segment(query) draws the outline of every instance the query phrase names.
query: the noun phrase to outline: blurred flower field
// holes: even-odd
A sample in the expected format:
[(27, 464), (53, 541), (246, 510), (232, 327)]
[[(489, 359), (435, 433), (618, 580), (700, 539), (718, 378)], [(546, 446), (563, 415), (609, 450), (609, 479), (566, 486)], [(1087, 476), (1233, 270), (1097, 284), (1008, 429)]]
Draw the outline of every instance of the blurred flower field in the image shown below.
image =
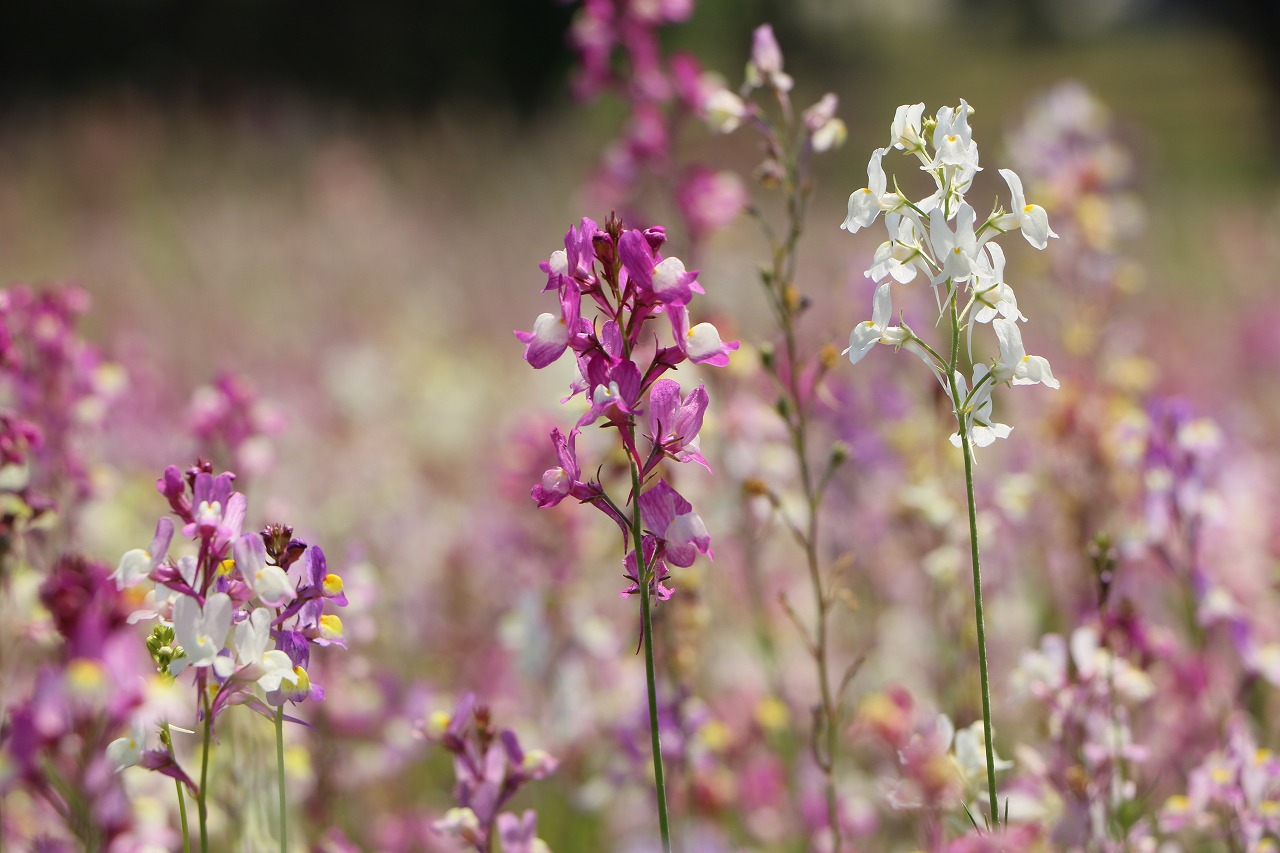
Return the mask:
[[(572, 98), (550, 119), (518, 120), (478, 108), (416, 119), (361, 119), (267, 95), (218, 111), (157, 106), (123, 95), (5, 120), (0, 139), (0, 850), (557, 851), (1266, 851), (1280, 847), (1280, 702), (1278, 431), (1280, 200), (1271, 176), (1241, 182), (1237, 169), (1258, 159), (1261, 120), (1240, 109), (1237, 150), (1193, 172), (1188, 157), (1233, 137), (1187, 120), (1175, 142), (1078, 81), (1060, 79), (991, 105), (931, 78), (918, 97), (827, 91), (768, 25), (703, 57), (676, 45), (693, 3), (588, 0), (574, 11)], [(1252, 96), (1227, 90), (1220, 110), (1236, 110)]]

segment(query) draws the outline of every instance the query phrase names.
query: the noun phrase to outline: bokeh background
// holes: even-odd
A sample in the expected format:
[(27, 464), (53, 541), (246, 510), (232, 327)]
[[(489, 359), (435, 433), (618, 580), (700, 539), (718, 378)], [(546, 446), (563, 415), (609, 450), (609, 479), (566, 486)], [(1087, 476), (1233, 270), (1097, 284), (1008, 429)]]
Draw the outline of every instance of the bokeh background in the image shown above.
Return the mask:
[[(510, 687), (555, 669), (555, 646), (530, 642), (528, 612), (546, 607), (539, 589), (591, 572), (520, 552), (509, 530), (549, 523), (521, 500), (547, 460), (546, 429), (567, 419), (557, 405), (572, 367), (530, 371), (512, 334), (546, 308), (538, 267), (581, 215), (605, 219), (590, 179), (626, 114), (610, 95), (582, 104), (570, 97), (572, 4), (525, 0), (486, 4), (297, 2), (289, 0), (195, 4), (158, 0), (65, 0), (0, 9), (0, 279), (7, 283), (76, 283), (92, 296), (83, 333), (128, 373), (128, 388), (104, 425), (101, 495), (84, 519), (84, 547), (106, 556), (139, 546), (162, 508), (150, 485), (164, 465), (189, 461), (192, 395), (226, 371), (254, 387), (272, 440), (241, 461), (254, 519), (289, 518), (347, 568), (348, 594), (365, 602), (350, 617), (353, 691), (332, 690), (335, 724), (360, 747), (312, 758), (319, 771), (308, 809), (370, 844), (359, 810), (320, 796), (346, 773), (382, 786), (388, 814), (437, 815), (448, 802), (447, 761), (413, 738), (413, 722), (468, 689), (482, 689), (510, 717), (569, 755), (571, 786), (536, 797), (553, 850), (600, 849), (593, 780), (610, 776), (570, 744), (588, 726), (573, 717), (576, 690), (594, 694), (597, 716), (632, 723), (634, 667), (602, 686), (584, 664), (542, 696)], [(1280, 252), (1280, 63), (1277, 3), (941, 0), (749, 2), (704, 0), (687, 22), (663, 31), (666, 47), (692, 51), (736, 86), (757, 24), (773, 23), (802, 105), (835, 91), (850, 134), (845, 147), (815, 163), (818, 190), (801, 251), (806, 291), (826, 294), (832, 310), (809, 320), (812, 339), (841, 342), (869, 304), (862, 272), (876, 241), (839, 232), (847, 194), (865, 182), (867, 152), (881, 144), (897, 104), (970, 102), (989, 171), (1028, 108), (1054, 84), (1078, 80), (1105, 105), (1135, 164), (1133, 185), (1146, 212), (1139, 237), (1123, 248), (1135, 267), (1123, 328), (1129, 351), (1150, 351), (1154, 391), (1190, 395), (1200, 411), (1226, 413), (1240, 436), (1262, 440), (1280, 413), (1273, 383)], [(755, 273), (765, 253), (745, 216), (706, 245), (697, 263), (723, 333), (751, 344), (773, 335)], [(623, 616), (612, 573), (597, 587), (565, 594), (572, 647), (598, 662), (626, 658), (631, 639), (606, 630)], [(691, 126), (681, 144), (702, 160), (749, 174), (760, 152), (746, 133), (722, 139)], [(721, 688), (743, 668), (745, 655), (718, 647)], [(583, 538), (596, 519), (549, 522)], [(703, 578), (734, 569), (732, 547)]]

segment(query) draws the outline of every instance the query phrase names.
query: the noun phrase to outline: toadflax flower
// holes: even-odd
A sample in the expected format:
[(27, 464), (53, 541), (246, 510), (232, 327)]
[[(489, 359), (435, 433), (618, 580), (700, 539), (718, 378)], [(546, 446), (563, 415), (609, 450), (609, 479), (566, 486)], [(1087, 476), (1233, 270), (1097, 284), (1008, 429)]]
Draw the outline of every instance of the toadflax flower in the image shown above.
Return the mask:
[(714, 557), (710, 547), (710, 537), (702, 520), (693, 510), (692, 505), (662, 479), (656, 485), (640, 496), (640, 507), (645, 526), (662, 542), (665, 559), (672, 565), (680, 567), (691, 566), (699, 553)]
[[(973, 446), (984, 447), (1012, 429), (991, 419), (995, 384), (1060, 386), (1045, 358), (1026, 354), (1017, 322), (1025, 321), (1012, 286), (1004, 279), (1005, 251), (995, 242), (1003, 233), (1018, 227), (1033, 246), (1043, 249), (1053, 234), (1043, 207), (1026, 202), (1019, 177), (1009, 169), (999, 170), (1010, 189), (1014, 211), (1008, 214), (997, 206), (992, 215), (982, 220), (965, 198), (974, 174), (981, 169), (969, 122), (972, 109), (963, 99), (958, 107), (941, 107), (932, 121), (924, 119), (922, 104), (900, 106), (895, 114), (888, 147), (875, 149), (868, 164), (868, 186), (853, 192), (842, 228), (851, 232), (870, 226), (883, 211), (889, 239), (877, 249), (865, 276), (876, 282), (871, 319), (853, 327), (845, 353), (856, 365), (879, 343), (908, 349), (926, 362), (954, 404), (960, 429), (951, 440), (973, 438)], [(892, 325), (892, 288), (912, 281), (923, 271), (938, 290), (941, 322), (950, 311), (955, 333), (962, 336), (969, 361), (976, 365), (973, 390), (968, 390), (954, 351), (945, 341), (933, 349), (904, 323)], [(935, 182), (935, 192), (915, 202), (899, 193), (886, 193), (885, 156), (894, 148), (914, 157)], [(974, 354), (973, 327), (989, 323), (994, 330), (999, 354), (987, 364)]]
[(219, 592), (209, 596), (202, 606), (197, 600), (189, 596), (180, 596), (173, 606), (173, 617), (177, 643), (185, 650), (185, 656), (173, 661), (169, 671), (176, 676), (187, 666), (200, 667), (210, 666), (223, 648), (231, 626), (232, 604), (228, 594)]

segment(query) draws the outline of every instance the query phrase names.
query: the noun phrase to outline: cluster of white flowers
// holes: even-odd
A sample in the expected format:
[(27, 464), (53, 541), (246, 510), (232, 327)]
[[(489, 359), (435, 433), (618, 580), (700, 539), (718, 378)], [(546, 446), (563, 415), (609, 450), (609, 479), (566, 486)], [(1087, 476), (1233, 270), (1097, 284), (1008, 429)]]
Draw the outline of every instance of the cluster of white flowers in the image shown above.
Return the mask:
[[(1059, 387), (1045, 358), (1025, 354), (1018, 323), (1026, 320), (1018, 308), (1014, 291), (1004, 280), (1005, 255), (995, 239), (1017, 228), (1031, 245), (1042, 250), (1053, 233), (1043, 207), (1026, 202), (1020, 178), (1010, 169), (999, 170), (1012, 195), (1009, 212), (998, 204), (983, 222), (964, 198), (981, 166), (968, 121), (972, 110), (963, 99), (958, 107), (941, 107), (934, 118), (925, 118), (923, 104), (899, 106), (894, 119), (889, 146), (874, 151), (868, 164), (868, 185), (851, 193), (843, 229), (853, 233), (872, 224), (883, 212), (889, 238), (876, 251), (866, 276), (877, 282), (871, 319), (854, 326), (846, 353), (853, 364), (861, 360), (878, 342), (910, 350), (927, 363), (954, 404), (960, 430), (950, 439), (959, 448), (964, 433), (975, 447), (984, 447), (1008, 435), (1012, 427), (992, 421), (992, 393), (996, 384), (1043, 384), (1055, 389)], [(928, 345), (900, 317), (894, 326), (891, 286), (908, 284), (923, 274), (935, 289), (941, 315), (951, 314), (954, 335), (963, 330), (968, 362), (973, 364), (971, 386), (958, 368), (958, 344), (939, 350)], [(881, 162), (891, 148), (916, 156), (922, 170), (934, 178), (937, 190), (923, 200), (911, 201), (894, 182), (892, 191)], [(990, 323), (998, 340), (998, 354), (989, 363), (973, 359), (972, 340), (973, 325)]]

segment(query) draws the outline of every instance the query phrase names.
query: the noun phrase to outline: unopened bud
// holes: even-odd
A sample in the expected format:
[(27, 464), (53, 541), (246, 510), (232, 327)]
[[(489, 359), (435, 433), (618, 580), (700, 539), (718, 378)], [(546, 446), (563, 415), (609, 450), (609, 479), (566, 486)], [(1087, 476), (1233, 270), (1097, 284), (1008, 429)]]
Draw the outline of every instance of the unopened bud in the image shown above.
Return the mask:
[(775, 368), (776, 358), (775, 350), (773, 344), (766, 342), (759, 347), (759, 354), (762, 366), (768, 371), (772, 372)]
[(783, 288), (783, 303), (788, 312), (794, 314), (801, 306), (802, 300), (798, 291), (793, 284), (789, 283)]
[(833, 470), (841, 466), (849, 459), (850, 453), (849, 445), (843, 441), (836, 441), (832, 446), (830, 456), (830, 468)]

